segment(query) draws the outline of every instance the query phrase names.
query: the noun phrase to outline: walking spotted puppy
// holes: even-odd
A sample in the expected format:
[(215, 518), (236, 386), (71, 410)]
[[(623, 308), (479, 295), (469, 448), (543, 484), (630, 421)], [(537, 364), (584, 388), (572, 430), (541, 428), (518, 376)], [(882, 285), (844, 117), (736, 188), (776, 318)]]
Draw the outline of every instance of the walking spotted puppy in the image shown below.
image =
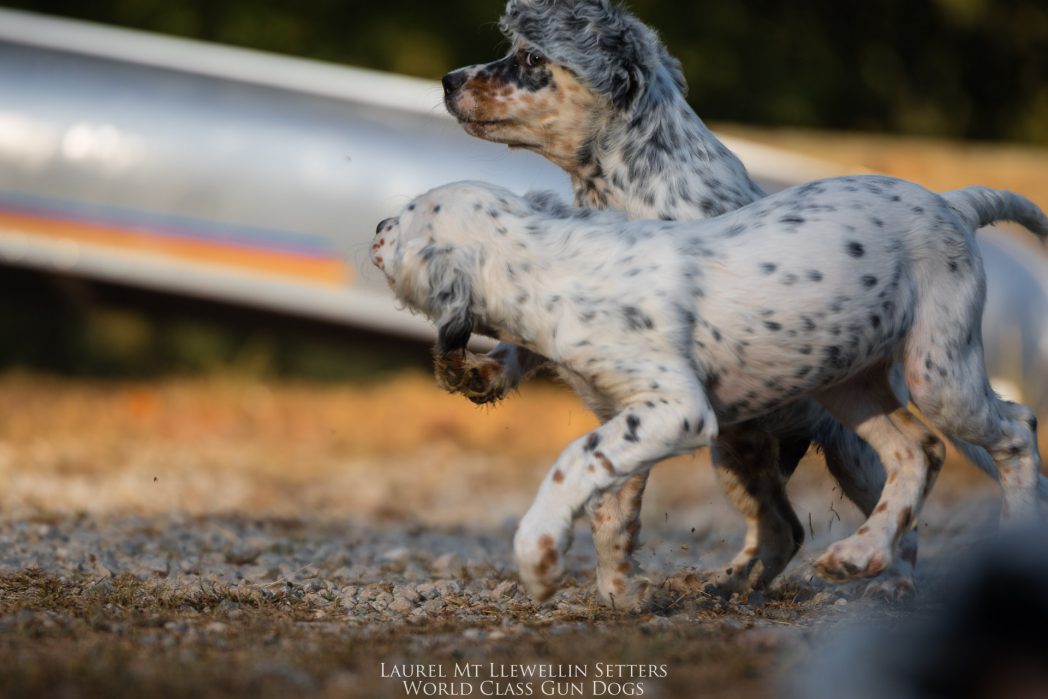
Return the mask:
[[(371, 256), (403, 303), (437, 321), (441, 352), (460, 351), (474, 329), (513, 342), (550, 359), (614, 417), (567, 447), (543, 482), (515, 537), (515, 551), (521, 577), (531, 595), (542, 600), (554, 592), (577, 514), (598, 495), (621, 486), (662, 459), (708, 445), (724, 427), (763, 415), (797, 398), (809, 396), (876, 449), (889, 474), (879, 503), (865, 524), (833, 551), (843, 570), (888, 566), (900, 536), (914, 525), (943, 461), (944, 445), (900, 404), (888, 381), (892, 362), (902, 362), (913, 403), (943, 433), (987, 450), (1000, 473), (1006, 517), (1017, 521), (1035, 516), (1040, 465), (1034, 416), (1028, 408), (999, 400), (986, 378), (979, 330), (986, 283), (973, 232), (985, 220), (1016, 220), (1043, 237), (1048, 235), (1048, 218), (1029, 201), (1010, 193), (977, 188), (937, 195), (913, 184), (883, 176), (828, 179), (788, 190), (712, 220), (688, 222), (628, 221), (619, 213), (569, 209), (549, 194), (521, 198), (489, 184), (461, 183), (438, 188), (414, 200), (398, 217), (380, 222)], [(782, 277), (791, 276), (791, 294), (782, 293)]]

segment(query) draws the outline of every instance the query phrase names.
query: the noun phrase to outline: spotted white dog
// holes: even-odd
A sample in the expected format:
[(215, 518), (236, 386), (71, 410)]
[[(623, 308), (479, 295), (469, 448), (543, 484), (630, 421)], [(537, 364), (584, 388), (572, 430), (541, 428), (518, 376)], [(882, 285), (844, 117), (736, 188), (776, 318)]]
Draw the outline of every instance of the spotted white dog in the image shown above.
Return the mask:
[[(911, 529), (943, 461), (944, 444), (901, 405), (887, 378), (893, 362), (902, 362), (913, 402), (943, 433), (987, 450), (1000, 473), (1006, 518), (1023, 521), (1036, 515), (1041, 462), (1032, 411), (997, 398), (985, 375), (979, 329), (986, 282), (972, 231), (988, 220), (1016, 220), (1043, 237), (1048, 235), (1048, 219), (1032, 203), (1012, 193), (976, 188), (938, 195), (898, 179), (870, 176), (826, 180), (787, 190), (715, 219), (691, 222), (627, 221), (620, 213), (570, 209), (548, 194), (521, 198), (499, 188), (478, 183), (449, 184), (417, 198), (396, 218), (380, 222), (371, 255), (401, 301), (438, 322), (441, 352), (461, 351), (474, 329), (513, 342), (554, 361), (590, 404), (602, 405), (609, 418), (596, 430), (570, 444), (552, 468), (518, 530), (514, 546), (521, 576), (531, 595), (543, 600), (555, 590), (575, 518), (585, 505), (667, 457), (708, 445), (723, 428), (760, 416), (804, 395), (812, 398), (876, 449), (889, 474), (879, 505), (857, 533), (837, 546), (835, 554), (845, 571), (888, 566), (901, 535)], [(786, 294), (781, 280), (788, 275), (794, 280)]]
[[(710, 132), (685, 99), (687, 87), (679, 66), (652, 29), (610, 0), (508, 0), (500, 25), (513, 46), (507, 55), (495, 61), (451, 71), (443, 78), (447, 110), (474, 136), (539, 153), (570, 173), (577, 206), (621, 209), (634, 218), (685, 220), (714, 217), (765, 197), (739, 160)], [(788, 563), (801, 546), (805, 532), (786, 495), (785, 484), (810, 443), (820, 446), (844, 494), (869, 516), (877, 505), (887, 475), (871, 448), (809, 398), (744, 423), (723, 425), (712, 447), (713, 466), (731, 502), (746, 516), (747, 532), (742, 550), (712, 581), (722, 593), (765, 587)], [(621, 608), (641, 603), (645, 587), (631, 555), (638, 541), (640, 507), (647, 476), (643, 471), (617, 492), (610, 491), (588, 505), (597, 557), (597, 583), (601, 596)], [(437, 381), (479, 403), (502, 397), (545, 360), (534, 353), (504, 342), (486, 357), (465, 352), (437, 355)], [(882, 573), (876, 566), (849, 572), (832, 548), (816, 562), (816, 570), (834, 580), (881, 574), (866, 591), (895, 600), (912, 594), (918, 539), (913, 530), (905, 534), (891, 568)], [(765, 273), (779, 280), (785, 294), (798, 278), (778, 271), (772, 252), (753, 248), (753, 260), (766, 262)], [(602, 421), (615, 415), (599, 404), (590, 406)], [(993, 474), (992, 462), (976, 453), (980, 465)]]

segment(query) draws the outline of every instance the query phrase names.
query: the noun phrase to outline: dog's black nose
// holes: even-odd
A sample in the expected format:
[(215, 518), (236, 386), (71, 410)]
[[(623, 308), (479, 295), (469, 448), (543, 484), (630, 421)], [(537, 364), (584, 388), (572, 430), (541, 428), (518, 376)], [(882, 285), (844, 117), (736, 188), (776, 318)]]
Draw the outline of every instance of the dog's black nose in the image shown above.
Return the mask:
[(463, 71), (454, 71), (445, 75), (442, 79), (442, 83), (445, 95), (450, 95), (463, 85), (466, 81), (466, 77)]
[(388, 226), (393, 225), (396, 221), (398, 217), (391, 217), (383, 220), (378, 223), (376, 230), (376, 235), (382, 232)]

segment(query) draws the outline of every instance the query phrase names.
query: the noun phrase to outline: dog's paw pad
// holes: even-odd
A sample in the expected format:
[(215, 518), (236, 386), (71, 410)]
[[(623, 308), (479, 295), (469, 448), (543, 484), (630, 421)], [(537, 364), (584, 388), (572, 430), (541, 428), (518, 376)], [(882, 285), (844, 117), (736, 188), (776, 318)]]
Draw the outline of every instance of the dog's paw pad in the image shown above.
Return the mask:
[(462, 351), (437, 359), (435, 373), (438, 386), (447, 392), (463, 395), (476, 404), (482, 404), (494, 402), (503, 398), (512, 386), (512, 380), (499, 360), (486, 355), (480, 355), (467, 351)]

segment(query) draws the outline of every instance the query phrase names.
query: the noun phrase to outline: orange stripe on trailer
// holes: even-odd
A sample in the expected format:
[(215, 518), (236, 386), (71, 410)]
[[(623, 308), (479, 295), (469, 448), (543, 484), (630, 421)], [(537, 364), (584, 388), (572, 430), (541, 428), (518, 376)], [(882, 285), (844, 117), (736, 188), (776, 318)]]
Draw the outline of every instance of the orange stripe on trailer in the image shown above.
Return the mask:
[(254, 248), (190, 239), (150, 235), (116, 227), (0, 210), (0, 228), (12, 229), (20, 233), (156, 255), (292, 278), (326, 286), (344, 286), (352, 280), (352, 274), (348, 265), (338, 259), (309, 257)]

